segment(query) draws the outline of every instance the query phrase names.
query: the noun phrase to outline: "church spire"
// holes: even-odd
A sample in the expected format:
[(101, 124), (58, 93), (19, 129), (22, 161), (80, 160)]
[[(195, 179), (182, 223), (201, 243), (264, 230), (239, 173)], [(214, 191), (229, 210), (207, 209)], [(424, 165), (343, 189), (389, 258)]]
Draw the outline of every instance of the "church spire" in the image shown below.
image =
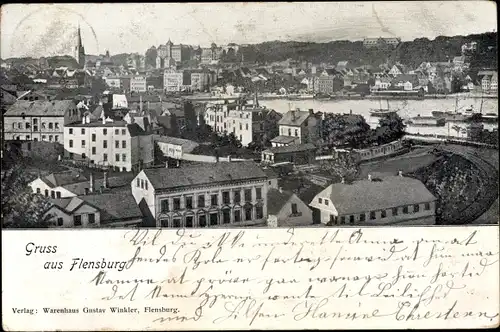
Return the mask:
[(78, 38), (77, 42), (78, 42), (77, 46), (80, 47), (82, 46), (81, 32), (80, 27), (80, 23), (78, 23), (77, 38)]

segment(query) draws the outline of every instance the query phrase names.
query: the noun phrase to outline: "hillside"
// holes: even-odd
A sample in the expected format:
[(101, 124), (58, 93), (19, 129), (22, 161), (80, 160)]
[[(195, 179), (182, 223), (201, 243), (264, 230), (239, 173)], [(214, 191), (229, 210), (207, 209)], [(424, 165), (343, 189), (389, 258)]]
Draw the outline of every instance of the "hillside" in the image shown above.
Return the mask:
[(418, 65), (424, 61), (437, 62), (443, 62), (461, 54), (461, 45), (468, 42), (477, 41), (479, 47), (478, 51), (472, 58), (473, 67), (497, 67), (496, 57), (497, 51), (497, 32), (473, 35), (448, 37), (440, 36), (432, 40), (422, 38), (411, 41), (403, 42), (394, 50), (366, 49), (361, 41), (334, 41), (326, 43), (296, 42), (286, 42), (274, 41), (251, 45), (242, 49), (245, 62), (270, 62), (290, 59), (315, 63), (336, 63), (340, 61), (348, 61), (355, 65), (369, 64), (376, 65), (386, 62), (392, 63), (397, 62), (413, 67)]

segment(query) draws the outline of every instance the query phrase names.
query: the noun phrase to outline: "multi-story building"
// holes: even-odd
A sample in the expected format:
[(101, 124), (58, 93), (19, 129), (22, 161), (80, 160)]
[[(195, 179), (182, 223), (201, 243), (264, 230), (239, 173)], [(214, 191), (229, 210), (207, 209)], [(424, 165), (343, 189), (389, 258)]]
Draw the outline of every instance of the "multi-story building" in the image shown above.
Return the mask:
[(351, 183), (337, 183), (331, 185), (316, 195), (310, 204), (312, 208), (317, 210), (315, 222), (330, 225), (387, 225), (391, 224), (398, 225), (430, 225), (435, 224), (435, 204), (437, 200), (419, 180), (401, 176), (390, 176), (375, 180), (369, 175), (367, 180), (355, 181)]
[(154, 161), (153, 150), (153, 134), (150, 132), (149, 123), (146, 117), (141, 122), (139, 117), (134, 118), (135, 123), (129, 123), (125, 121), (113, 121), (108, 119), (104, 120), (93, 121), (87, 116), (79, 123), (72, 124), (64, 127), (64, 156), (68, 159), (90, 164), (97, 167), (112, 167), (117, 170), (124, 171), (138, 171), (145, 167), (152, 165)]
[(147, 90), (147, 81), (145, 76), (135, 76), (131, 78), (130, 83), (130, 89), (131, 91), (140, 92), (146, 92)]
[[(272, 146), (283, 146), (291, 144), (296, 144), (315, 143), (319, 135), (319, 126), (321, 119), (320, 113), (315, 114), (313, 110), (305, 111), (300, 111), (300, 109), (288, 111), (278, 122), (279, 128), (279, 135), (271, 140)], [(283, 142), (288, 142), (292, 136), (294, 138), (293, 143), (286, 144)]]
[(219, 163), (190, 166), (183, 168), (166, 168), (146, 169), (140, 172), (131, 183), (132, 193), (138, 206), (148, 207), (150, 218), (155, 220), (156, 227), (198, 227), (237, 226), (265, 225), (267, 218), (267, 193), (268, 187), (267, 176), (255, 162), (225, 162)]
[(113, 76), (109, 76), (104, 79), (107, 86), (111, 88), (115, 88), (117, 89), (121, 88), (121, 80), (119, 77)]
[(340, 73), (334, 69), (325, 69), (321, 74), (313, 77), (313, 89), (315, 93), (331, 94), (342, 89), (344, 85), (344, 81)]
[(239, 139), (243, 146), (247, 146), (252, 142), (262, 142), (275, 136), (278, 130), (278, 122), (282, 116), (274, 110), (259, 106), (258, 101), (254, 98), (254, 104), (248, 105), (240, 100), (235, 103), (209, 105), (205, 113), (205, 123), (213, 128), (216, 133), (232, 133)]
[(77, 108), (76, 102), (69, 100), (38, 100), (32, 101), (18, 100), (8, 109), (3, 118), (4, 139), (9, 140), (26, 140), (56, 142), (63, 144), (64, 126), (81, 121), (81, 117), (80, 112)]
[(496, 71), (480, 71), (477, 76), (482, 76), (481, 83), (482, 91), (487, 92), (496, 93), (498, 90), (498, 72)]
[(181, 71), (173, 69), (168, 69), (164, 71), (164, 77), (163, 75), (164, 82), (163, 86), (165, 91), (168, 92), (176, 92), (181, 91), (184, 81), (184, 76), (183, 71)]
[(191, 71), (191, 90), (194, 91), (205, 91), (210, 85), (210, 73), (206, 71), (200, 70), (194, 70), (196, 71)]
[(363, 46), (367, 48), (378, 48), (386, 46), (394, 47), (398, 46), (401, 42), (401, 38), (365, 38), (363, 41)]

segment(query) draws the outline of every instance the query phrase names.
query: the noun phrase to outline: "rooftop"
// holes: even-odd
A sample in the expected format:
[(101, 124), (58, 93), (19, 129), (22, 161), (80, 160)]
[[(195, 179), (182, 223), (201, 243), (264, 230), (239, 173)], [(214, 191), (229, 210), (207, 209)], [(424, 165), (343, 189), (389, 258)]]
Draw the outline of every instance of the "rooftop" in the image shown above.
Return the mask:
[(207, 185), (222, 182), (244, 181), (254, 179), (262, 179), (267, 178), (263, 170), (254, 162), (220, 162), (220, 163), (197, 165), (179, 168), (168, 168), (146, 169), (143, 171), (151, 182), (155, 190), (168, 189), (201, 185)]
[(63, 186), (69, 184), (76, 183), (89, 180), (82, 174), (71, 171), (65, 171), (67, 172), (52, 173), (48, 175), (41, 179), (44, 182), (52, 188)]
[(301, 126), (311, 115), (309, 111), (304, 111), (292, 110), (294, 111), (290, 111), (283, 115), (283, 117), (279, 120), (278, 124), (280, 125)]
[(64, 116), (67, 110), (75, 108), (76, 104), (70, 100), (55, 100), (51, 101), (43, 100), (32, 101), (18, 100), (10, 107), (5, 114), (5, 116), (22, 116), (23, 114), (29, 116)]
[[(340, 215), (352, 214), (366, 212), (419, 203), (435, 201), (437, 199), (429, 191), (422, 182), (414, 178), (398, 176), (390, 176), (381, 179), (381, 181), (371, 180), (361, 180), (348, 184), (337, 183), (331, 185), (318, 194), (319, 197), (328, 197), (337, 210)], [(310, 206), (317, 205), (315, 198)]]
[(106, 193), (101, 194), (81, 196), (80, 199), (92, 205), (101, 211), (101, 224), (104, 224), (125, 219), (138, 218), (142, 218), (142, 213), (135, 201), (135, 200), (130, 191), (124, 191), (120, 192)]
[(293, 195), (293, 192), (289, 191), (285, 191), (283, 190), (281, 191), (272, 188), (268, 190), (268, 214), (273, 215), (274, 215), (278, 214), (283, 207), (289, 200)]
[(265, 150), (262, 152), (268, 153), (272, 153), (276, 154), (281, 153), (287, 153), (300, 152), (314, 150), (316, 149), (315, 145), (311, 143), (306, 143), (308, 144), (294, 144), (286, 146), (277, 147), (273, 147)]

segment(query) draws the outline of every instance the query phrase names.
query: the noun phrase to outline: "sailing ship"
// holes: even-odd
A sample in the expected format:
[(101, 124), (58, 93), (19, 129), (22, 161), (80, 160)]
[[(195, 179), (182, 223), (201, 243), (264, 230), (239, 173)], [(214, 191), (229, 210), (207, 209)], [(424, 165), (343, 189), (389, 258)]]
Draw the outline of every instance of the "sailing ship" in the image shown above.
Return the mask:
[(439, 127), (440, 127), (444, 126), (446, 122), (444, 117), (438, 118), (439, 117), (429, 116), (422, 116), (419, 114), (418, 116), (410, 118), (410, 119), (406, 121), (406, 125), (407, 124), (414, 126)]
[[(459, 112), (458, 111), (458, 96), (457, 94), (455, 101), (455, 107), (454, 111), (439, 111), (435, 110), (431, 112), (432, 116), (436, 118), (443, 118), (447, 122), (464, 122), (468, 120), (471, 116), (473, 114), (466, 114)], [(469, 109), (465, 110), (468, 111)]]
[[(381, 104), (380, 106), (377, 110), (373, 108), (369, 110), (370, 115), (374, 117), (382, 117), (386, 115), (392, 114), (396, 114), (398, 111), (397, 109), (390, 109), (389, 104), (389, 100), (387, 100), (387, 108), (382, 108)], [(381, 102), (380, 99), (379, 102)]]

